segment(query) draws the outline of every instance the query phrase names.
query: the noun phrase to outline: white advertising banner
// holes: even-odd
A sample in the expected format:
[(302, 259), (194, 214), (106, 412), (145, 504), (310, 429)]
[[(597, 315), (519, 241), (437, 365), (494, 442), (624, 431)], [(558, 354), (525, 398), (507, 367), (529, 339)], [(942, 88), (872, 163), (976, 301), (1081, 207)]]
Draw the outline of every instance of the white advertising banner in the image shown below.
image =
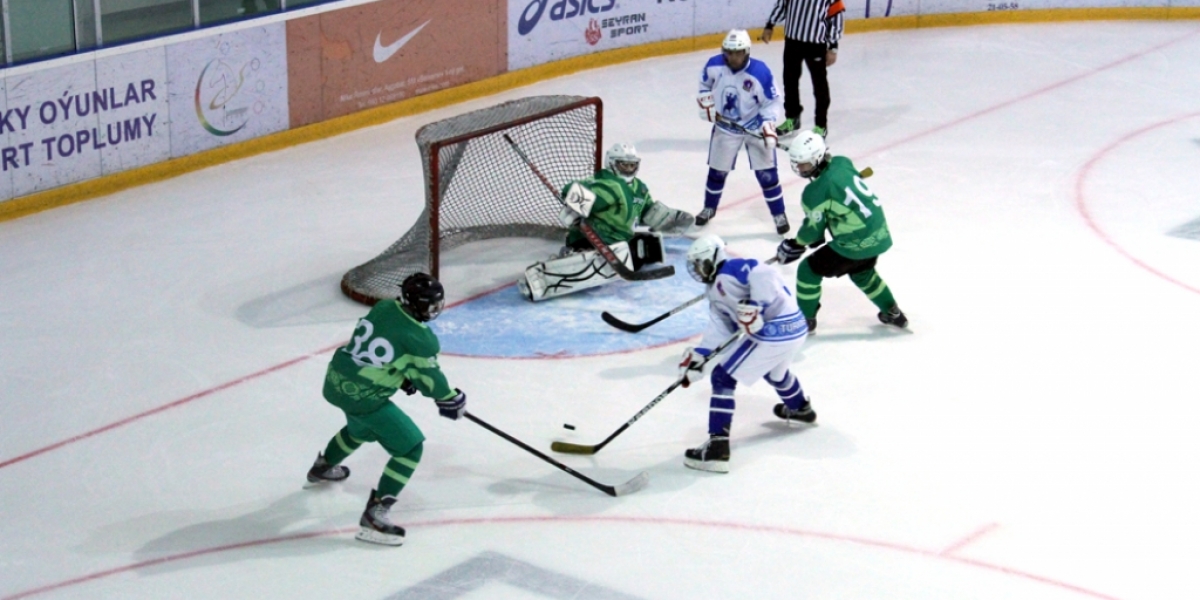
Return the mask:
[[(763, 27), (776, 3), (776, 0), (692, 0), (695, 5), (695, 30), (693, 35), (697, 36), (727, 32), (731, 29), (755, 29)], [(782, 31), (781, 27), (776, 33)]]
[(696, 0), (508, 0), (508, 68), (514, 70), (553, 61), (600, 51), (693, 36)]
[(19, 164), (16, 159), (20, 149), (12, 143), (15, 138), (16, 127), (12, 119), (14, 115), (8, 109), (6, 89), (7, 81), (0, 78), (0, 166), (0, 202), (14, 197), (12, 190), (12, 172), (19, 168)]
[[(94, 103), (98, 120), (96, 134), (102, 172), (110, 174), (171, 159), (167, 101), (167, 72), (164, 48), (158, 47), (99, 59), (95, 62), (95, 76), (98, 90), (109, 90), (110, 103), (106, 108), (101, 102)], [(141, 104), (131, 104), (133, 97), (129, 92), (129, 84), (135, 82)], [(124, 90), (121, 98), (117, 98), (116, 90)]]
[(225, 145), (244, 141), (287, 129), (289, 125), (287, 72), (286, 27), (284, 22), (219, 34), (211, 37), (166, 46), (166, 60), (169, 77), (171, 156), (178, 157)]
[(166, 108), (165, 80), (160, 53), (158, 61), (144, 54), (131, 56), (128, 68), (108, 70), (104, 78), (97, 78), (96, 62), (85, 62), (9, 77), (6, 81), (6, 106), (0, 128), (9, 134), (0, 155), (0, 163), (12, 179), (11, 196), (20, 196), (96, 177), (106, 172), (102, 167), (102, 156), (118, 144), (146, 155), (145, 162), (120, 167), (127, 168), (161, 160), (162, 154), (141, 150), (166, 144), (165, 114)]

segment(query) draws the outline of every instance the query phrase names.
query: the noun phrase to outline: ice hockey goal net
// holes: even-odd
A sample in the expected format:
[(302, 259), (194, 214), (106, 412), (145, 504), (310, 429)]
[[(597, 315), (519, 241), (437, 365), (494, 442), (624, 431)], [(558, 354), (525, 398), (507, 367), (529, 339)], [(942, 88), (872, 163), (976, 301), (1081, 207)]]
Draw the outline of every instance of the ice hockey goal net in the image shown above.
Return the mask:
[(536, 96), (515, 100), (426, 125), (416, 133), (425, 175), (425, 208), (411, 229), (376, 258), (345, 273), (340, 285), (345, 295), (366, 305), (399, 295), (398, 285), (410, 274), (423, 271), (438, 277), (440, 255), (447, 250), (474, 241), (504, 237), (533, 237), (562, 240), (565, 232), (557, 218), (561, 205), (503, 137), (507, 133), (557, 189), (574, 180), (592, 176), (599, 167), (602, 138), (602, 103), (600, 98), (575, 96)]

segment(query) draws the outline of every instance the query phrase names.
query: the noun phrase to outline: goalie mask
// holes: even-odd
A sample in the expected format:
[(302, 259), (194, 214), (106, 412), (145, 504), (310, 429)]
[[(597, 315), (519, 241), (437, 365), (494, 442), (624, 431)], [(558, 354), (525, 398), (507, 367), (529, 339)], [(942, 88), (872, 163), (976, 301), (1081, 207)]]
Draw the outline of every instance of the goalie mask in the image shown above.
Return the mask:
[(725, 245), (722, 239), (715, 235), (705, 235), (695, 240), (689, 249), (687, 256), (687, 268), (690, 275), (698, 281), (708, 284), (713, 282), (722, 263), (726, 260)]
[(799, 176), (811, 179), (817, 176), (824, 167), (828, 153), (824, 138), (811, 131), (803, 131), (794, 138), (788, 150), (789, 161), (793, 172)]
[(425, 273), (415, 273), (404, 280), (401, 286), (401, 295), (399, 299), (402, 304), (415, 319), (422, 322), (430, 321), (437, 318), (443, 310), (444, 302), (444, 288), (438, 280)]
[(628, 182), (632, 182), (640, 167), (640, 159), (634, 145), (618, 143), (611, 147), (605, 155), (605, 167)]

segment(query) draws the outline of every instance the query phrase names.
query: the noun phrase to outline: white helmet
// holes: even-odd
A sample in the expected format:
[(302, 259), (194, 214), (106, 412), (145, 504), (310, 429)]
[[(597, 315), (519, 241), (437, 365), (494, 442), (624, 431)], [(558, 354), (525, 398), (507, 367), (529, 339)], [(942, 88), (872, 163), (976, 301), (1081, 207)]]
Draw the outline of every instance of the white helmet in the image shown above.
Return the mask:
[(631, 182), (638, 172), (641, 160), (633, 144), (616, 143), (605, 154), (605, 167), (628, 182)]
[(748, 51), (751, 46), (751, 39), (749, 33), (745, 30), (734, 29), (728, 32), (722, 43), (722, 50), (729, 51)]
[(698, 281), (705, 283), (712, 283), (715, 279), (719, 267), (726, 259), (725, 244), (721, 238), (715, 235), (705, 235), (695, 240), (689, 248), (687, 256), (687, 268), (690, 275)]
[[(820, 166), (827, 156), (827, 149), (824, 138), (812, 131), (802, 131), (792, 140), (788, 152), (789, 160), (793, 172), (802, 177), (811, 178), (820, 170)], [(800, 167), (804, 164), (810, 165), (806, 171)]]

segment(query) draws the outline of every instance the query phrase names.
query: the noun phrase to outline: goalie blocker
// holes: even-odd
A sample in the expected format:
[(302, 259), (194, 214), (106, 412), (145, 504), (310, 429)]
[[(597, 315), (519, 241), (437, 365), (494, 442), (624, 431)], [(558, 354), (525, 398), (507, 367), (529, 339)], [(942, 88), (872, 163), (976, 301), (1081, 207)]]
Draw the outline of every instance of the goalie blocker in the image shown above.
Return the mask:
[[(599, 286), (620, 278), (614, 269), (600, 253), (590, 247), (580, 248), (564, 247), (562, 254), (530, 266), (518, 281), (518, 289), (525, 298), (535, 302), (564, 295)], [(629, 242), (620, 242), (610, 245), (612, 251), (626, 267), (636, 271), (646, 264), (663, 262), (665, 254), (661, 235), (653, 232), (637, 232)]]

